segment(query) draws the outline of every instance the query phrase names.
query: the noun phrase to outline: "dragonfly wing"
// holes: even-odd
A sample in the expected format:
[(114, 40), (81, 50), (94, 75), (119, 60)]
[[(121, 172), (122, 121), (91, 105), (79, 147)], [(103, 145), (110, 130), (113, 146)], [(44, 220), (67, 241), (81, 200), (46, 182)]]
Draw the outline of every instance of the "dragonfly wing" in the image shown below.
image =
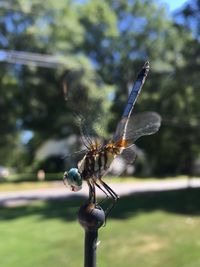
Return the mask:
[(126, 161), (126, 163), (130, 164), (134, 162), (137, 156), (137, 149), (136, 145), (133, 144), (123, 150), (123, 152), (118, 156), (121, 157)]
[(87, 149), (83, 149), (83, 150), (76, 151), (70, 154), (65, 155), (61, 158), (63, 159), (66, 159), (71, 158), (80, 157), (87, 153), (88, 150)]
[(142, 113), (135, 115), (133, 115), (129, 118), (125, 134), (125, 140), (128, 141), (129, 144), (134, 143), (136, 140), (142, 136), (149, 135), (151, 135), (155, 133), (159, 130), (161, 123), (161, 119), (160, 115), (155, 112), (144, 112), (146, 113)]
[(92, 145), (93, 144), (92, 140), (90, 136), (91, 136), (91, 133), (89, 133), (89, 128), (87, 124), (87, 122), (85, 118), (79, 114), (76, 115), (76, 120), (77, 120), (80, 131), (82, 143), (83, 143), (85, 147), (89, 149)]
[(121, 175), (125, 172), (126, 172), (128, 166), (132, 165), (132, 164), (135, 160), (138, 153), (137, 152), (137, 147), (134, 145), (132, 145), (127, 148), (123, 150), (123, 152), (114, 159), (109, 169), (109, 173), (116, 176), (120, 176)]
[(77, 161), (78, 163), (84, 156), (87, 152), (89, 150), (84, 149), (84, 150), (77, 151), (73, 153), (67, 155), (62, 158), (63, 159), (65, 160), (65, 168), (67, 169), (71, 167), (71, 166), (75, 166), (77, 165)]
[(105, 135), (105, 130), (106, 128), (104, 124), (103, 126), (102, 120), (100, 116), (95, 117), (95, 118), (91, 116), (87, 116), (87, 119), (86, 119), (81, 115), (77, 115), (78, 126), (79, 126), (81, 137), (82, 142), (87, 149), (89, 149), (94, 146), (98, 146), (104, 143)]

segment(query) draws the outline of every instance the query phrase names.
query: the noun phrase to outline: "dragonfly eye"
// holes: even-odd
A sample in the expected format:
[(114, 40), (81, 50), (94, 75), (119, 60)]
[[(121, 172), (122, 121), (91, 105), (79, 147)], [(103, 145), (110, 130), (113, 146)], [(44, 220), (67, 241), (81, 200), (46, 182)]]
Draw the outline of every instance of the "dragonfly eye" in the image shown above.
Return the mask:
[(68, 171), (70, 172), (65, 172), (64, 175), (63, 179), (64, 183), (68, 189), (69, 188), (71, 191), (75, 191), (76, 192), (82, 189), (82, 178), (77, 168), (72, 168)]

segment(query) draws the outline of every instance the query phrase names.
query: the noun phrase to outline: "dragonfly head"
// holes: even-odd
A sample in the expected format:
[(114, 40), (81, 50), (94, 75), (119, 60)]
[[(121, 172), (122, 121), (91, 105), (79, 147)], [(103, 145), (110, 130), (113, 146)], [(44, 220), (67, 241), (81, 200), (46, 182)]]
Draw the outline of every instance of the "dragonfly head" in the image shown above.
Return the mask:
[(82, 179), (81, 175), (78, 170), (77, 168), (71, 168), (69, 171), (64, 173), (64, 175), (63, 179), (64, 183), (68, 189), (69, 188), (72, 191), (76, 192), (82, 189)]

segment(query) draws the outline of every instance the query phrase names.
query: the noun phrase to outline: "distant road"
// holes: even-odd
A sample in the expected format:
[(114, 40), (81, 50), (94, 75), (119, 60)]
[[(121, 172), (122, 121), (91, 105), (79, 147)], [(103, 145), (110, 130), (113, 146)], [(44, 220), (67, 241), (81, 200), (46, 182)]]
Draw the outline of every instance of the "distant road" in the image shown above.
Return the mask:
[[(84, 185), (82, 190), (76, 193), (69, 191), (65, 186), (61, 187), (59, 182), (58, 187), (52, 188), (39, 189), (18, 191), (8, 192), (0, 192), (0, 206), (14, 206), (21, 205), (34, 200), (44, 200), (64, 198), (73, 197), (88, 197), (88, 189), (87, 185)], [(109, 186), (120, 196), (122, 196), (140, 192), (158, 191), (178, 189), (187, 188), (189, 184), (189, 186), (195, 188), (200, 187), (200, 179), (195, 179), (187, 180), (183, 180), (167, 181), (135, 182), (115, 183), (109, 183)], [(97, 196), (102, 197), (105, 195), (99, 190), (97, 190)]]

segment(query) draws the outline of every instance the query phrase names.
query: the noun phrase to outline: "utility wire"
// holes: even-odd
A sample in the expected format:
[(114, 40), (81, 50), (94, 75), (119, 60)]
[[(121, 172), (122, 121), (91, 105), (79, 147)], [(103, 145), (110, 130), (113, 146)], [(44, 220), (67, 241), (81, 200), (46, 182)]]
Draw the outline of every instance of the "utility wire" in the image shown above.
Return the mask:
[(35, 53), (21, 51), (7, 50), (0, 50), (0, 62), (5, 62), (19, 64), (33, 66), (37, 66), (49, 68), (56, 68), (60, 65), (64, 65), (63, 63), (58, 56), (50, 55)]

